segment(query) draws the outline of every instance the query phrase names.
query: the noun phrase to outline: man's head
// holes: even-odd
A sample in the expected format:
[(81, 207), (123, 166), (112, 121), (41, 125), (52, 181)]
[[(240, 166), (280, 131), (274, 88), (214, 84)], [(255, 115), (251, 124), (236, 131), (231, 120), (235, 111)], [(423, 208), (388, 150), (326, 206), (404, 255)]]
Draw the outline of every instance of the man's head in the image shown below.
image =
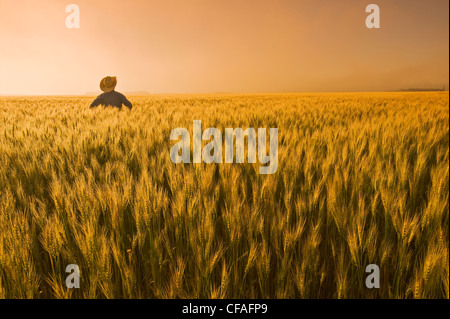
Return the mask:
[(111, 77), (112, 76), (108, 76), (104, 78), (103, 78), (100, 83), (100, 87), (103, 92), (110, 92), (114, 90), (117, 84), (117, 79), (115, 76)]

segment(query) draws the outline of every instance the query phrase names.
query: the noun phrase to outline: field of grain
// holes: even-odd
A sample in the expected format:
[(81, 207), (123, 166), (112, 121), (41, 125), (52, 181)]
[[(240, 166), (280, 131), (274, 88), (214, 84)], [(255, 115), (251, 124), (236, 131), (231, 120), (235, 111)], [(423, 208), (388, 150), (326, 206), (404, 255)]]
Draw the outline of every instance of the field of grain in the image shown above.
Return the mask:
[[(131, 97), (133, 111), (106, 108), (88, 109), (92, 97), (1, 97), (0, 102), (0, 298), (449, 298), (449, 93), (364, 93), (358, 94), (190, 95)], [(193, 120), (201, 120), (203, 128), (279, 128), (279, 167), (274, 175), (259, 175), (259, 164), (173, 164), (170, 159), (170, 132), (177, 127), (192, 129)], [(77, 263), (81, 272), (80, 289), (67, 289), (65, 267)], [(367, 264), (377, 264), (380, 268), (380, 289), (368, 289), (365, 284)]]

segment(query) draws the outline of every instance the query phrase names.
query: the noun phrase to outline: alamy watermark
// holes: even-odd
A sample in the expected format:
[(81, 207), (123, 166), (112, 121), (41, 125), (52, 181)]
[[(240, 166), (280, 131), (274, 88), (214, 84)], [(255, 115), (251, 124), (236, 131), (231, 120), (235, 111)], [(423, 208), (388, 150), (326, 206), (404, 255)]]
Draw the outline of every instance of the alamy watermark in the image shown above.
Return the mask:
[(380, 27), (380, 9), (378, 5), (374, 4), (371, 4), (366, 7), (366, 12), (371, 14), (367, 16), (366, 21), (366, 27), (370, 29), (374, 29), (372, 28), (379, 29)]
[[(268, 164), (268, 166), (262, 166), (258, 169), (260, 174), (274, 174), (278, 168), (278, 128), (270, 128), (270, 151), (268, 156), (266, 148), (267, 140), (266, 134), (267, 132), (266, 128), (258, 128), (258, 142), (257, 139), (256, 130), (253, 128), (248, 128), (244, 130), (240, 128), (225, 128), (225, 151), (225, 163), (234, 163), (234, 136), (236, 140), (235, 156), (237, 163), (245, 163), (245, 145), (244, 141), (246, 135), (248, 140), (248, 157), (248, 163), (257, 163), (257, 150), (260, 164)], [(213, 163), (222, 163), (223, 159), (223, 150), (222, 133), (219, 129), (210, 127), (202, 133), (201, 124), (201, 120), (193, 120), (193, 139), (192, 143), (193, 155), (192, 159), (193, 163), (199, 163), (203, 162), (208, 164)], [(170, 140), (177, 140), (181, 138), (171, 149), (170, 154), (171, 161), (176, 164), (191, 162), (191, 143), (190, 132), (185, 128), (175, 128), (170, 135)], [(202, 140), (207, 141), (212, 137), (213, 139), (201, 150)]]
[(367, 277), (365, 283), (367, 288), (371, 289), (374, 288), (380, 288), (380, 270), (378, 265), (374, 264), (370, 264), (365, 268), (366, 273), (370, 273)]
[[(66, 6), (66, 13), (70, 13), (69, 14), (66, 19), (65, 23), (67, 28), (72, 29), (80, 29), (80, 7), (76, 4), (70, 4)], [(374, 4), (370, 4), (366, 6), (366, 13), (371, 13), (367, 17), (365, 23), (367, 28), (372, 29), (380, 29), (380, 9), (378, 5)]]
[(67, 28), (72, 29), (79, 29), (80, 27), (80, 9), (78, 5), (76, 4), (68, 4), (66, 8), (66, 13), (70, 13), (69, 14), (66, 19), (65, 23)]
[(66, 278), (66, 287), (70, 289), (76, 288), (80, 288), (80, 271), (78, 265), (74, 264), (71, 264), (66, 267), (66, 273), (70, 273), (69, 274)]

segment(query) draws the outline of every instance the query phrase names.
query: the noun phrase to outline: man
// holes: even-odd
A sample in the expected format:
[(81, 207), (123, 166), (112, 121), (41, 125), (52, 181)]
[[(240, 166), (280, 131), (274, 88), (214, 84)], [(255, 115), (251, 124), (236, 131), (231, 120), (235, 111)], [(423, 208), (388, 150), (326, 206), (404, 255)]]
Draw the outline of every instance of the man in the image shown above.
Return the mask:
[(129, 108), (131, 111), (132, 105), (124, 95), (114, 90), (117, 84), (117, 79), (114, 75), (114, 77), (107, 76), (101, 80), (100, 85), (101, 90), (106, 93), (101, 94), (94, 100), (90, 106), (90, 109), (99, 105), (110, 106), (116, 107), (120, 109), (122, 108), (122, 104)]

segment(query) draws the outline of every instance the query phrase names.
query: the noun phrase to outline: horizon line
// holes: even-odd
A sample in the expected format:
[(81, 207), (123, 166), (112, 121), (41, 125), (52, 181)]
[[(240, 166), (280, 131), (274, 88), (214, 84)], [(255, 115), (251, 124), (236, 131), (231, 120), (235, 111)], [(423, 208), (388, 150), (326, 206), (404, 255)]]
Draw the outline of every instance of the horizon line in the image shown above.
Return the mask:
[[(222, 94), (227, 95), (258, 95), (287, 94), (318, 94), (341, 93), (406, 93), (439, 92), (449, 92), (449, 89), (441, 90), (443, 89), (416, 89), (413, 88), (409, 89), (388, 90), (366, 91), (285, 91), (275, 92), (277, 91), (269, 92), (194, 92), (176, 92), (172, 93), (168, 92), (162, 93), (153, 93), (142, 91), (120, 92), (123, 94), (131, 96), (167, 95), (218, 95)], [(84, 97), (82, 96), (90, 97), (102, 94), (101, 92), (97, 93), (90, 92), (83, 94), (0, 94), (1, 97), (76, 97)]]

